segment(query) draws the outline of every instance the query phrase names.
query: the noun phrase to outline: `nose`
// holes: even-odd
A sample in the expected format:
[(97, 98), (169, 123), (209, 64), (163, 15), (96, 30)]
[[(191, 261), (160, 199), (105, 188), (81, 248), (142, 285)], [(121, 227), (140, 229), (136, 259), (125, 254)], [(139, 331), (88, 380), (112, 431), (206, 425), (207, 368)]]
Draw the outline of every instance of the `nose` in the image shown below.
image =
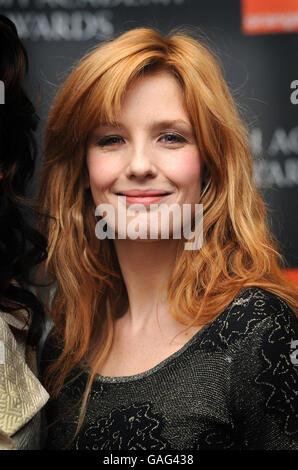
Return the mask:
[(126, 176), (129, 178), (133, 177), (140, 178), (145, 178), (149, 175), (152, 177), (156, 176), (157, 170), (152, 160), (152, 150), (150, 153), (150, 150), (145, 148), (145, 146), (139, 146), (132, 149), (129, 156), (129, 159), (126, 170)]

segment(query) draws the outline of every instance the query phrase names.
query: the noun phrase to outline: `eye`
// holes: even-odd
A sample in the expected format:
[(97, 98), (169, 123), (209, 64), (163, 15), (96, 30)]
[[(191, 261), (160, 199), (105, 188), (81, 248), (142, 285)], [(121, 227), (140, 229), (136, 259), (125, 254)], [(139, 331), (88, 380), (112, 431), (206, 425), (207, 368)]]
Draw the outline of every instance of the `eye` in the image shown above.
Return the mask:
[(101, 147), (118, 144), (124, 142), (123, 138), (119, 136), (105, 136), (97, 141), (97, 145)]
[(172, 133), (167, 133), (162, 136), (161, 139), (163, 142), (171, 144), (187, 142), (185, 138), (178, 134)]

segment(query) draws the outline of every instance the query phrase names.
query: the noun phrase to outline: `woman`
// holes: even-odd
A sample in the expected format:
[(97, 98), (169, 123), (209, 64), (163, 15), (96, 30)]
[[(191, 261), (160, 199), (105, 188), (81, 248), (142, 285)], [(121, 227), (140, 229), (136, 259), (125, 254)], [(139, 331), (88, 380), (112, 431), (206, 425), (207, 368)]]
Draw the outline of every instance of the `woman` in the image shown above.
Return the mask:
[(5, 86), (5, 103), (0, 105), (0, 276), (0, 435), (0, 450), (20, 449), (40, 449), (40, 410), (49, 398), (48, 394), (37, 378), (36, 349), (41, 338), (44, 313), (43, 306), (30, 289), (32, 270), (46, 257), (46, 240), (33, 226), (31, 221), (34, 214), (33, 206), (25, 198), (28, 185), (34, 171), (36, 152), (36, 146), (33, 133), (36, 128), (38, 120), (35, 110), (22, 88), (22, 80), (27, 67), (27, 54), (18, 36), (14, 24), (4, 16), (0, 15), (0, 78)]
[[(44, 353), (45, 377), (52, 394), (47, 411), (49, 426), (46, 448), (101, 449), (298, 449), (297, 411), (295, 407), (295, 387), (298, 369), (291, 361), (291, 340), (297, 337), (297, 289), (284, 278), (278, 264), (278, 256), (266, 224), (264, 204), (254, 184), (246, 131), (242, 124), (216, 61), (204, 46), (180, 31), (164, 37), (154, 30), (141, 28), (127, 32), (111, 42), (104, 43), (81, 60), (61, 89), (52, 108), (46, 130), (45, 155), (39, 200), (53, 216), (47, 228), (48, 242), (47, 270), (57, 285), (51, 307), (54, 326)], [(184, 226), (194, 229), (197, 203), (203, 204), (203, 245), (197, 249), (185, 249), (186, 236), (178, 236)], [(191, 207), (191, 215), (169, 221), (169, 237), (162, 237), (162, 216), (170, 205)], [(132, 203), (144, 204), (136, 217)], [(164, 203), (156, 220), (150, 218)], [(107, 238), (101, 229), (105, 220)], [(147, 237), (150, 229), (158, 236)], [(131, 228), (138, 217), (138, 227)]]

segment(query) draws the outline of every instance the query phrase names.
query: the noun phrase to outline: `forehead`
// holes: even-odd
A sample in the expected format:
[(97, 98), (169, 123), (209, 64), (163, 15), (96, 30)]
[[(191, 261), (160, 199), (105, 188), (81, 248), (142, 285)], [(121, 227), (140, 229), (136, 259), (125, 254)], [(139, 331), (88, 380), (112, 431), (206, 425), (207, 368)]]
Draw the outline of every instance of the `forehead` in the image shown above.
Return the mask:
[[(139, 123), (147, 121), (183, 121), (190, 122), (187, 110), (186, 109), (183, 91), (181, 86), (177, 79), (170, 73), (163, 71), (161, 72), (147, 73), (138, 77), (128, 86), (123, 95), (120, 108), (114, 116), (113, 121), (117, 123), (128, 121)], [(102, 125), (107, 124), (102, 121)], [(113, 122), (108, 123), (113, 125)]]
[(125, 108), (135, 106), (135, 107), (142, 106), (142, 104), (146, 104), (150, 108), (152, 103), (152, 106), (163, 106), (166, 104), (171, 108), (176, 107), (176, 108), (184, 106), (184, 98), (181, 86), (176, 78), (168, 72), (164, 71), (159, 71), (161, 72), (148, 73), (137, 78), (129, 85), (123, 97), (121, 111), (125, 110)]
[[(185, 104), (184, 93), (182, 86), (177, 78), (171, 72), (164, 70), (147, 71), (138, 74), (129, 84), (119, 83), (124, 88), (119, 87), (111, 80), (107, 86), (106, 93), (100, 97), (102, 98), (95, 101), (103, 104), (98, 108), (93, 120), (89, 114), (89, 126), (88, 134), (99, 127), (118, 127), (130, 125), (134, 126), (137, 124), (153, 127), (154, 123), (163, 122), (175, 122), (182, 121), (188, 127), (192, 127), (191, 122), (191, 117), (187, 111)], [(94, 96), (91, 103), (95, 102), (94, 98), (101, 98)], [(93, 121), (93, 127), (89, 127)]]

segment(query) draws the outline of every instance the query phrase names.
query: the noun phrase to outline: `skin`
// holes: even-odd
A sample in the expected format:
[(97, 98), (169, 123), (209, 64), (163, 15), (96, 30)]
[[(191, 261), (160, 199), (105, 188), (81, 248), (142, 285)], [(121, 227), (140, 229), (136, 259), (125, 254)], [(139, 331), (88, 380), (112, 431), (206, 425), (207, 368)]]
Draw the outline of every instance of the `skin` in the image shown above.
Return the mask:
[[(87, 165), (89, 176), (89, 182), (95, 205), (106, 203), (112, 204), (117, 215), (118, 192), (134, 189), (162, 189), (171, 193), (164, 201), (169, 205), (176, 203), (181, 206), (186, 203), (193, 205), (200, 202), (201, 178), (201, 165), (199, 152), (180, 86), (176, 79), (168, 72), (158, 72), (140, 78), (131, 85), (125, 97), (120, 115), (117, 117), (118, 127), (104, 125), (94, 129), (88, 139), (87, 152)], [(166, 286), (174, 266), (179, 239), (116, 239), (114, 243), (129, 297), (129, 310), (116, 323), (114, 341), (109, 355), (100, 372), (104, 375), (130, 375), (152, 367), (173, 352), (180, 348), (199, 328), (191, 328), (186, 332), (181, 333), (185, 326), (173, 319), (169, 312), (166, 297), (167, 293)], [(150, 209), (142, 212), (143, 222), (150, 220)], [(117, 234), (117, 222), (115, 228)]]

